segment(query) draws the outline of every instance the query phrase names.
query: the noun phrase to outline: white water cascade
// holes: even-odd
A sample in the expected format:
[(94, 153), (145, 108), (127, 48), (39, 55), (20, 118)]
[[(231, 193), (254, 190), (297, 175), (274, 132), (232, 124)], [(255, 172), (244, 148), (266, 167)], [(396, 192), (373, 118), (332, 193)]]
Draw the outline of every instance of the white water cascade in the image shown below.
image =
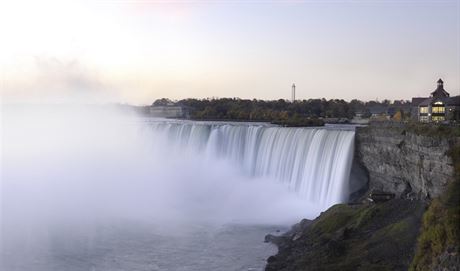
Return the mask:
[(354, 131), (336, 127), (314, 128), (285, 128), (259, 123), (229, 123), (164, 120), (132, 117), (114, 112), (88, 111), (84, 108), (66, 109), (12, 107), (3, 111), (2, 156), (0, 186), (0, 270), (42, 271), (55, 270), (201, 270), (262, 270), (266, 258), (274, 253), (261, 241), (266, 234), (296, 222), (303, 218), (313, 219), (333, 204), (346, 201), (349, 194), (349, 178), (353, 155)]
[(291, 191), (295, 191), (303, 198), (319, 206), (327, 207), (347, 200), (349, 193), (348, 183), (353, 156), (354, 142), (354, 131), (341, 129), (313, 128), (283, 128), (264, 124), (161, 121), (151, 121), (147, 127), (151, 128), (154, 146), (167, 145), (170, 152), (176, 155), (196, 157), (198, 155), (207, 160), (220, 160), (228, 162), (236, 167), (248, 176), (276, 180), (285, 184)]

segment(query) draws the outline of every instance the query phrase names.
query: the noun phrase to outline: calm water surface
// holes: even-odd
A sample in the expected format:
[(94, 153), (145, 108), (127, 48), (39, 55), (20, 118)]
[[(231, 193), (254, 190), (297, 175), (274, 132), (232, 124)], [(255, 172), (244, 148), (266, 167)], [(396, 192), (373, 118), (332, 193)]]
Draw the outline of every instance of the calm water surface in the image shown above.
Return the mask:
[(176, 229), (170, 226), (157, 227), (150, 225), (122, 224), (124, 225), (98, 227), (89, 231), (83, 228), (80, 233), (74, 229), (57, 233), (53, 230), (53, 235), (47, 236), (47, 242), (39, 241), (40, 247), (34, 247), (33, 243), (17, 249), (22, 252), (3, 251), (1, 270), (40, 271), (64, 270), (71, 271), (81, 271), (85, 270), (104, 271), (128, 270), (132, 271), (177, 270), (263, 270), (268, 257), (277, 251), (275, 246), (263, 242), (265, 234), (273, 233), (282, 228), (273, 226), (228, 225), (216, 227), (204, 226), (180, 227)]

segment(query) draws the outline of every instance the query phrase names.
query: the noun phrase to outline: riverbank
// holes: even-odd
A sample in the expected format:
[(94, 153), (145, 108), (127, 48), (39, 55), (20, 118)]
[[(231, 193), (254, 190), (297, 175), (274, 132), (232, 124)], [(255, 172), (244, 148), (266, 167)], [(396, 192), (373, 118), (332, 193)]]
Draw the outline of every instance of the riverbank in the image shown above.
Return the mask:
[(410, 265), (415, 249), (416, 240), (421, 222), (421, 218), (425, 208), (425, 202), (419, 201), (400, 200), (399, 199), (377, 204), (348, 205), (344, 204), (333, 206), (314, 220), (306, 227), (296, 227), (285, 235), (274, 239), (273, 243), (277, 244), (279, 251), (277, 255), (268, 258), (266, 271), (315, 270), (407, 270)]
[[(367, 190), (353, 206), (344, 204), (334, 206), (303, 227), (295, 227), (283, 236), (269, 239), (278, 246), (279, 252), (267, 260), (266, 270), (431, 270), (459, 270), (460, 262), (459, 250), (460, 226), (460, 140), (458, 127), (419, 125), (406, 125), (386, 126), (373, 125), (356, 129), (355, 162), (364, 168), (369, 178), (369, 184)], [(380, 190), (395, 195), (396, 199), (381, 203), (371, 203), (364, 201), (370, 192)]]

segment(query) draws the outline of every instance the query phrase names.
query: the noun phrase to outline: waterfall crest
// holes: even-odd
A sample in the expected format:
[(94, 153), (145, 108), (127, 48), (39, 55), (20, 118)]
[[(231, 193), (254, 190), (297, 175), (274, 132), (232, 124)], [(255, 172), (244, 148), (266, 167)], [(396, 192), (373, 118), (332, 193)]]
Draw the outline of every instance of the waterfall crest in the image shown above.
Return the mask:
[(200, 122), (160, 121), (151, 121), (148, 126), (152, 130), (153, 145), (167, 145), (169, 152), (181, 155), (200, 155), (205, 159), (226, 161), (233, 165), (244, 174), (251, 177), (276, 180), (285, 184), (290, 189), (309, 201), (323, 206), (327, 206), (347, 200), (349, 192), (348, 183), (353, 156), (354, 144), (354, 131), (350, 130), (319, 128), (284, 128), (263, 124)]

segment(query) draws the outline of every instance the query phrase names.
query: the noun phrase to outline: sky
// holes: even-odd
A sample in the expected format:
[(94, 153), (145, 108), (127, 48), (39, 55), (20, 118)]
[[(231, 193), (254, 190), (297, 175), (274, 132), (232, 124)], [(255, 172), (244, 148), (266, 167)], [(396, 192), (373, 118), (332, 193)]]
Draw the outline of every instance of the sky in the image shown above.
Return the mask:
[(296, 96), (300, 99), (319, 98), (359, 99), (363, 100), (410, 99), (415, 96), (427, 96), (436, 86), (436, 81), (441, 77), (445, 83), (445, 89), (453, 95), (460, 95), (460, 0), (414, 1), (410, 0), (328, 1), (106, 1), (18, 1), (0, 0), (0, 92), (3, 100), (25, 102), (65, 102), (150, 104), (156, 99), (164, 97), (172, 99), (193, 98), (230, 97), (265, 99), (290, 99), (292, 82), (297, 86)]

